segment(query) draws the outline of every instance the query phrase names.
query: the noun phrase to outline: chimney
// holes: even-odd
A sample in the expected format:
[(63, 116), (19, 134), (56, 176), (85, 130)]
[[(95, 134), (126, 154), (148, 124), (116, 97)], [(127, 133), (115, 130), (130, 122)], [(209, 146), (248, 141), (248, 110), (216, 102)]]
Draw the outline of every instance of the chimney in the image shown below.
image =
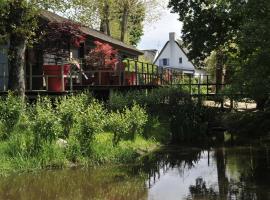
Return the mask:
[(175, 32), (170, 32), (169, 35), (169, 41), (171, 42), (175, 42)]

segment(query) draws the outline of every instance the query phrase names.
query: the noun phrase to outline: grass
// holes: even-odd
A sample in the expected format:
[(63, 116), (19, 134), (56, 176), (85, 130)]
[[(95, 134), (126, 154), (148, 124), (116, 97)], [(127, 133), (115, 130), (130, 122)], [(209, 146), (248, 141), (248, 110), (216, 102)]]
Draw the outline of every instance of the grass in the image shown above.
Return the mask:
[(109, 132), (105, 132), (96, 135), (91, 145), (91, 155), (88, 157), (77, 157), (76, 163), (71, 162), (68, 156), (67, 149), (63, 149), (56, 145), (47, 144), (43, 145), (41, 152), (37, 155), (32, 157), (27, 157), (18, 154), (12, 158), (9, 153), (9, 142), (0, 142), (0, 175), (7, 175), (16, 172), (22, 172), (39, 170), (43, 169), (64, 168), (71, 166), (78, 165), (88, 165), (115, 164), (121, 164), (133, 162), (137, 158), (144, 154), (149, 152), (158, 147), (159, 144), (153, 140), (149, 140), (145, 139), (141, 136), (137, 136), (133, 141), (122, 141), (115, 147), (112, 142), (113, 134)]

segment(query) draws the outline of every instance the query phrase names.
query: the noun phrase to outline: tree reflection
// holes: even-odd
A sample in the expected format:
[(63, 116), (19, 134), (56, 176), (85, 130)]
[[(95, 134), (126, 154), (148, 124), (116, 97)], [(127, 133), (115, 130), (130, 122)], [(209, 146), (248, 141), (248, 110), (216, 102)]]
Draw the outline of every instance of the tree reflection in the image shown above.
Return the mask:
[(179, 149), (171, 149), (167, 150), (164, 150), (144, 157), (141, 161), (140, 165), (135, 167), (133, 170), (135, 170), (137, 174), (139, 170), (140, 171), (144, 173), (148, 174), (148, 188), (149, 188), (156, 183), (156, 181), (160, 179), (161, 175), (167, 173), (169, 169), (170, 170), (176, 167), (181, 175), (182, 169), (188, 168), (189, 169), (195, 166), (197, 162), (201, 159), (201, 155), (202, 153), (201, 149), (193, 149), (183, 150), (179, 151)]
[(201, 177), (200, 177), (196, 179), (196, 183), (195, 185), (191, 185), (189, 188), (191, 195), (186, 199), (191, 200), (189, 199), (196, 200), (208, 200), (217, 199), (218, 195), (218, 193), (211, 187), (207, 188), (206, 183)]

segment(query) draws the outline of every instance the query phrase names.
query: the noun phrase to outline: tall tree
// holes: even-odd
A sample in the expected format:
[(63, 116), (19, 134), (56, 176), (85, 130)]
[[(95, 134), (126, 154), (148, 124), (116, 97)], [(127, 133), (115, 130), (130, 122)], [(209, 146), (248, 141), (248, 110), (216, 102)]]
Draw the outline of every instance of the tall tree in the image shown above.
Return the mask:
[(30, 2), (26, 0), (2, 0), (0, 10), (1, 8), (1, 21), (0, 21), (2, 33), (1, 34), (6, 36), (9, 41), (8, 59), (9, 69), (9, 74), (8, 89), (14, 91), (16, 95), (24, 96), (25, 90), (25, 77), (24, 72), (25, 60), (25, 54), (26, 46), (30, 43), (31, 39), (35, 34), (36, 21), (35, 18), (36, 14), (36, 10), (34, 6), (32, 6)]
[[(240, 23), (242, 18), (241, 13), (241, 6), (245, 4), (245, 0), (226, 0), (222, 1), (218, 0), (169, 0), (169, 7), (172, 8), (172, 12), (179, 14), (179, 20), (183, 22), (183, 31), (182, 29), (184, 45), (188, 48), (190, 59), (194, 59), (199, 65), (214, 49), (216, 52), (216, 80), (218, 84), (221, 84), (223, 79), (224, 55), (223, 49), (234, 40)], [(234, 12), (233, 7), (239, 7), (239, 12)]]

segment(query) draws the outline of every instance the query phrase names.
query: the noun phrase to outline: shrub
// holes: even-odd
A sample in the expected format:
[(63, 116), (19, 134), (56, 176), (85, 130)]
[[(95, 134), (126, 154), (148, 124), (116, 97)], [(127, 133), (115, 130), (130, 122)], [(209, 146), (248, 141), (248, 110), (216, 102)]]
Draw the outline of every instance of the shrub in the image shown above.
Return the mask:
[(127, 139), (128, 137), (128, 133), (130, 129), (130, 125), (128, 122), (124, 113), (121, 113), (118, 111), (114, 112), (111, 112), (107, 120), (107, 129), (113, 133), (113, 145), (115, 146), (119, 143), (121, 139)]
[(61, 126), (60, 119), (55, 112), (52, 106), (52, 104), (49, 98), (39, 98), (36, 104), (33, 108), (31, 114), (33, 119), (34, 119), (31, 126), (32, 131), (34, 135), (34, 149), (38, 152), (44, 142), (51, 143), (56, 140), (59, 134), (62, 130), (61, 131)]
[(75, 126), (74, 127), (74, 132), (77, 138), (80, 143), (82, 155), (88, 155), (92, 152), (90, 146), (94, 135), (103, 131), (106, 112), (103, 105), (99, 103), (96, 101), (92, 101), (92, 102), (86, 109), (76, 113), (76, 119), (78, 120)]
[(81, 150), (81, 148), (79, 140), (74, 136), (70, 136), (68, 139), (68, 144), (67, 148), (65, 152), (68, 160), (75, 163), (78, 162), (78, 161), (82, 155)]
[(25, 105), (22, 100), (21, 98), (16, 96), (11, 93), (10, 92), (6, 98), (1, 97), (3, 98), (0, 99), (0, 124), (1, 130), (0, 128), (1, 134), (1, 138), (4, 139), (4, 140), (9, 138), (11, 133), (18, 122), (22, 113), (24, 113)]
[(66, 160), (65, 153), (64, 155), (64, 150), (58, 145), (54, 142), (52, 143), (44, 142), (38, 155), (38, 157), (40, 164), (42, 167), (43, 168), (60, 168), (64, 166), (65, 166)]
[(135, 140), (134, 139), (136, 134), (141, 134), (143, 130), (143, 128), (147, 121), (147, 115), (146, 111), (143, 108), (136, 104), (134, 104), (131, 109), (126, 108), (125, 113), (126, 120), (128, 121), (129, 127), (129, 139)]
[(88, 104), (90, 99), (93, 97), (88, 94), (85, 93), (75, 96), (64, 97), (57, 100), (57, 113), (60, 119), (61, 124), (63, 128), (63, 131), (60, 136), (64, 138), (68, 138), (69, 135), (71, 130), (74, 125), (74, 123), (78, 123), (78, 119), (76, 117), (76, 113), (80, 113), (84, 111), (86, 108)]
[(206, 120), (204, 119), (205, 113), (205, 111), (203, 107), (191, 103), (187, 104), (178, 106), (174, 113), (172, 113), (171, 123), (172, 141), (174, 143), (189, 142), (204, 141), (206, 135), (207, 127)]
[(114, 136), (113, 139), (113, 145), (115, 146), (122, 140), (132, 140), (134, 139), (136, 134), (141, 134), (143, 130), (143, 128), (147, 121), (147, 115), (145, 110), (136, 104), (134, 104), (131, 109), (127, 108), (127, 107), (121, 112), (117, 111), (115, 112), (111, 112), (107, 121), (107, 129), (112, 132)]

